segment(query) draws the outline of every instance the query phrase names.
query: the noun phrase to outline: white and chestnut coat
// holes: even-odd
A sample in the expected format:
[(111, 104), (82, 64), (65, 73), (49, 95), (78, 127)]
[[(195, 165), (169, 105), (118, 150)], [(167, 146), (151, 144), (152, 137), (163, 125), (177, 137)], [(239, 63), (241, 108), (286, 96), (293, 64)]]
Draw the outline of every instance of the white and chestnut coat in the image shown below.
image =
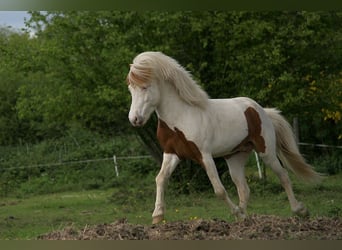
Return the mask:
[[(319, 180), (319, 175), (304, 160), (299, 152), (290, 126), (277, 110), (263, 108), (253, 100), (243, 97), (228, 99), (209, 99), (206, 93), (192, 78), (190, 74), (176, 61), (160, 52), (144, 52), (135, 57), (127, 77), (128, 86), (132, 99), (129, 115), (129, 119), (133, 126), (143, 126), (155, 110), (159, 118), (158, 123), (157, 137), (164, 151), (163, 160), (160, 172), (156, 178), (157, 191), (155, 209), (153, 213), (153, 223), (157, 223), (163, 220), (165, 211), (164, 192), (166, 182), (181, 159), (188, 158), (203, 166), (213, 186), (215, 193), (227, 203), (233, 214), (240, 218), (245, 218), (249, 192), (244, 172), (244, 166), (252, 150), (256, 151), (266, 164), (272, 168), (279, 178), (287, 194), (293, 212), (298, 214), (307, 215), (307, 210), (304, 205), (295, 198), (287, 172), (278, 160), (278, 156), (285, 167), (290, 169), (299, 176), (307, 180)], [(227, 162), (232, 179), (236, 185), (240, 201), (236, 206), (229, 197), (219, 178), (213, 158), (224, 157)]]

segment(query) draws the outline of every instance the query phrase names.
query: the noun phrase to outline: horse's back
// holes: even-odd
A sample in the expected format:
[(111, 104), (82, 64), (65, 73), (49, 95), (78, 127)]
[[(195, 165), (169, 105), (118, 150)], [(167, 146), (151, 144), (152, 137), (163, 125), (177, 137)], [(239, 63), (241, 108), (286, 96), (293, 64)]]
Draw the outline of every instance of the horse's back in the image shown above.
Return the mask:
[(233, 122), (240, 119), (244, 120), (245, 118), (244, 112), (249, 108), (251, 107), (255, 109), (261, 115), (266, 115), (263, 108), (255, 101), (254, 100), (247, 97), (235, 97), (237, 98), (219, 99), (210, 99), (209, 104), (210, 108), (210, 113), (217, 116), (224, 117), (226, 118), (224, 119), (230, 120)]

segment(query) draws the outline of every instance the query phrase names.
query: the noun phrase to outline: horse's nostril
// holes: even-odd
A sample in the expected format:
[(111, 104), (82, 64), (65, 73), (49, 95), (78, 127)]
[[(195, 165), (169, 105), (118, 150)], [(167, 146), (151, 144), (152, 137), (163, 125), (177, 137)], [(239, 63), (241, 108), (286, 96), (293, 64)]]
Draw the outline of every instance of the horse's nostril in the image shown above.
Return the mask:
[(133, 121), (133, 125), (136, 126), (141, 126), (143, 123), (143, 117), (139, 116), (136, 116)]

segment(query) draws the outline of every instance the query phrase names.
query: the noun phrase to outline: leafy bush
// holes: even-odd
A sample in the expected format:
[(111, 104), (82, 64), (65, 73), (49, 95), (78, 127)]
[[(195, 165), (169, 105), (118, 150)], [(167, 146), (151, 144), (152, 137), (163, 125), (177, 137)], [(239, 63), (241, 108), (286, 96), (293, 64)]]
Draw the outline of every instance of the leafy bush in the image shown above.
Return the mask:
[[(65, 136), (59, 139), (54, 139), (46, 140), (34, 145), (27, 144), (15, 147), (2, 147), (0, 155), (1, 162), (0, 169), (0, 195), (4, 196), (15, 193), (21, 195), (44, 193), (72, 190), (102, 188), (114, 185), (114, 180), (116, 176), (114, 163), (112, 159), (114, 154), (118, 156), (143, 155), (147, 154), (145, 150), (141, 146), (135, 136), (122, 136), (113, 137), (109, 139), (98, 134), (78, 127), (68, 130)], [(155, 164), (149, 159), (130, 161), (124, 159), (118, 160), (119, 170), (125, 167), (125, 171), (146, 173), (150, 171), (154, 168)]]
[(342, 161), (341, 152), (338, 151), (338, 149), (335, 151), (329, 152), (314, 158), (313, 163), (313, 164), (318, 172), (325, 173), (332, 175), (337, 174), (342, 172)]

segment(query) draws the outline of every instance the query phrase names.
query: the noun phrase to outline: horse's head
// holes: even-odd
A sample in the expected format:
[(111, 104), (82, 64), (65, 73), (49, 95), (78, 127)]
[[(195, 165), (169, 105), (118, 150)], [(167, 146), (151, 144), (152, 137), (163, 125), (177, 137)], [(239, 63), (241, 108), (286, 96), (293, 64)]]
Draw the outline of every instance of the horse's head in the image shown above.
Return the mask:
[[(193, 80), (191, 74), (187, 71), (174, 59), (159, 52), (143, 52), (134, 58), (134, 59), (127, 77), (127, 81), (132, 98), (131, 108), (129, 114), (129, 119), (133, 126), (141, 126), (145, 124), (154, 110), (156, 110), (161, 99), (160, 94), (171, 96), (172, 94), (176, 96), (175, 101), (180, 99), (189, 105), (202, 108), (206, 108), (208, 101), (208, 97), (206, 92), (202, 90), (200, 86)], [(173, 87), (175, 91), (173, 92), (166, 92), (166, 83)]]
[(128, 73), (127, 80), (128, 88), (130, 92), (132, 98), (131, 105), (129, 113), (129, 120), (133, 126), (143, 126), (148, 120), (155, 109), (156, 109), (159, 102), (160, 96), (158, 85), (152, 76), (150, 68), (147, 67), (146, 68), (142, 60), (139, 64), (131, 64), (130, 72)]

